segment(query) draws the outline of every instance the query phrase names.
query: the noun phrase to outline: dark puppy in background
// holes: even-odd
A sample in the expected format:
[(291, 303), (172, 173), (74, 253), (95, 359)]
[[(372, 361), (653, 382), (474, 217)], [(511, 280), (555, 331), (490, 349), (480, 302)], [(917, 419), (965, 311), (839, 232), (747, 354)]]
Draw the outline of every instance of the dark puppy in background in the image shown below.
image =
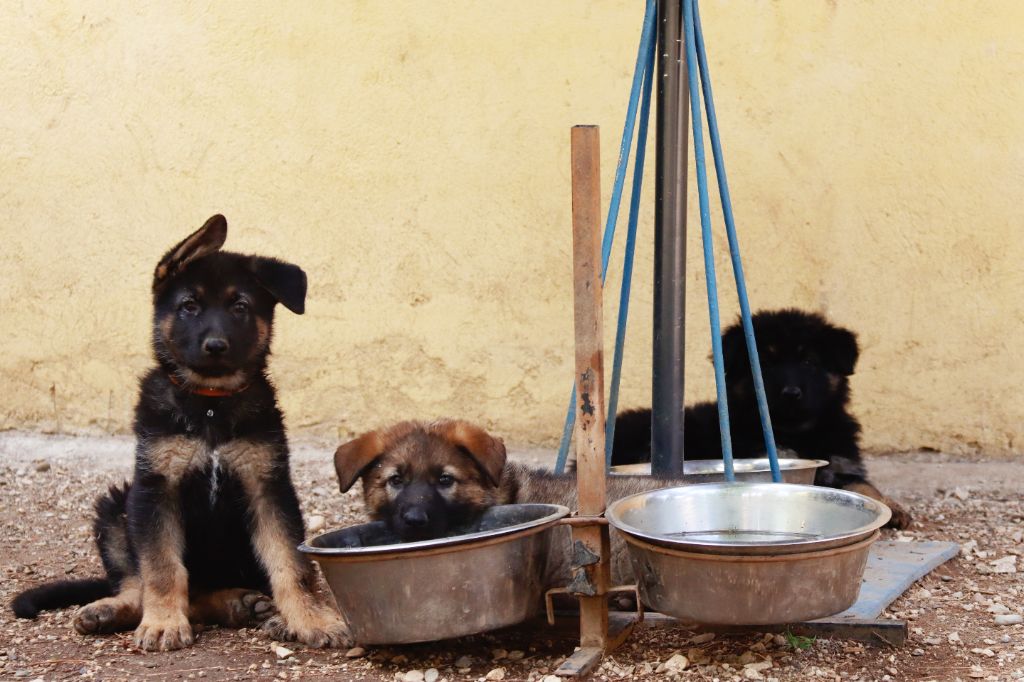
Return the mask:
[(133, 482), (114, 487), (97, 501), (94, 531), (106, 576), (98, 579), (55, 582), (23, 592), (11, 604), (17, 616), (32, 618), (41, 610), (86, 603), (73, 617), (74, 628), (82, 634), (103, 633), (135, 628), (135, 644), (146, 650), (171, 650), (192, 644), (192, 621), (239, 627), (261, 622), (276, 639), (296, 639), (312, 647), (348, 643), (347, 630), (339, 614), (314, 596), (314, 568), (296, 549), (304, 534), (303, 520), (289, 473), (288, 447), (281, 413), (267, 373), (275, 305), (279, 302), (295, 314), (304, 312), (306, 275), (299, 267), (274, 259), (219, 251), (227, 236), (227, 221), (219, 214), (161, 258), (153, 276), (153, 347), (157, 365), (142, 378), (135, 416), (136, 456)]
[[(464, 421), (444, 419), (429, 423), (409, 421), (363, 435), (339, 447), (335, 454), (335, 465), (341, 491), (346, 492), (361, 477), (365, 505), (372, 519), (386, 521), (390, 530), (404, 542), (441, 537), (468, 528), (491, 506), (518, 503), (560, 504), (575, 510), (577, 506), (576, 477), (571, 475), (559, 475), (507, 461), (504, 443), (480, 428)], [(614, 476), (607, 479), (607, 499), (612, 501), (634, 493), (680, 484), (678, 480), (653, 478), (649, 476)], [(566, 536), (561, 544), (565, 551), (550, 553), (546, 579), (548, 585), (563, 585), (570, 577), (569, 543)], [(612, 578), (615, 584), (632, 583), (632, 571), (624, 543), (617, 534), (612, 534)], [(568, 533), (566, 527), (557, 532)]]
[[(801, 458), (828, 460), (829, 466), (818, 469), (815, 484), (854, 491), (881, 501), (892, 509), (893, 515), (889, 525), (898, 528), (909, 527), (911, 516), (869, 482), (859, 447), (860, 424), (849, 410), (849, 376), (853, 374), (859, 353), (856, 337), (850, 330), (830, 324), (823, 316), (794, 309), (758, 312), (752, 318), (772, 424), (777, 447), (794, 451)], [(742, 326), (738, 322), (724, 331), (722, 339), (733, 452), (736, 458), (762, 457), (766, 451)], [(651, 410), (642, 409), (623, 412), (617, 416), (613, 445), (612, 464), (624, 464), (651, 461)], [(687, 458), (706, 459), (722, 457), (717, 402), (704, 402), (686, 408), (684, 418), (684, 447)]]

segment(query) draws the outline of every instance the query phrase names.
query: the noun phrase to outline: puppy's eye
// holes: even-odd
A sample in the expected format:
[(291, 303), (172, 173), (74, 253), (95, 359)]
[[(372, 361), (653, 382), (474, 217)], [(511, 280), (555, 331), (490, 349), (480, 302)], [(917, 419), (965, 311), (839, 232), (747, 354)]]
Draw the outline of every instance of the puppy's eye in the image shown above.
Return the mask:
[(447, 473), (439, 475), (437, 483), (439, 487), (446, 488), (450, 487), (455, 484), (456, 480), (455, 477)]
[(193, 316), (198, 314), (200, 311), (200, 305), (193, 299), (184, 299), (179, 305), (179, 311), (187, 315)]
[(242, 315), (246, 314), (249, 310), (249, 303), (243, 300), (238, 300), (232, 305), (231, 310), (234, 314), (238, 315)]
[(399, 474), (394, 474), (387, 479), (388, 485), (395, 487), (399, 487), (403, 485), (404, 481), (403, 477)]

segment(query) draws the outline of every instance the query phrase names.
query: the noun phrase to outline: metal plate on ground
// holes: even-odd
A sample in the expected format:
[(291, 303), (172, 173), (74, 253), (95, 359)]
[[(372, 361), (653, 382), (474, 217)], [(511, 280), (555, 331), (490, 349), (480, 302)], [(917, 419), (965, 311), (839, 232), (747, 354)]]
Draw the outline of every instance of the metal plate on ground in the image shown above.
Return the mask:
[(844, 612), (813, 622), (874, 619), (878, 617), (886, 607), (902, 594), (916, 581), (958, 554), (960, 548), (957, 543), (940, 541), (908, 542), (887, 540), (875, 542), (870, 551), (857, 601)]

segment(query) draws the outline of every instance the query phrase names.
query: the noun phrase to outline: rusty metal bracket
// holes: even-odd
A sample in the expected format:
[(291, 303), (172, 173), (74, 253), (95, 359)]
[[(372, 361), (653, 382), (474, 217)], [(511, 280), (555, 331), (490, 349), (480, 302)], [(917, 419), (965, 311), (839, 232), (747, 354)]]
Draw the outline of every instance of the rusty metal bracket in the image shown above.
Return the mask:
[[(623, 593), (632, 595), (635, 600), (636, 608), (636, 623), (644, 622), (645, 614), (643, 605), (638, 592), (637, 584), (631, 584), (629, 585), (621, 585), (610, 587), (605, 595), (611, 595)], [(553, 597), (558, 594), (577, 596), (572, 590), (572, 583), (568, 586), (564, 587), (551, 588), (545, 592), (545, 605), (548, 625), (555, 626), (556, 618)]]

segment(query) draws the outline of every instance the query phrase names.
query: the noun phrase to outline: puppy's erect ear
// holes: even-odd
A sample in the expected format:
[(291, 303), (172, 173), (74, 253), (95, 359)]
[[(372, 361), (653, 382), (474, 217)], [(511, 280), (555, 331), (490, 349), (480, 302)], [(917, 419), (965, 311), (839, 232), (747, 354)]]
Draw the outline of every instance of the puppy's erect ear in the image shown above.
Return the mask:
[(502, 440), (491, 436), (484, 430), (476, 426), (463, 421), (455, 420), (440, 420), (430, 425), (430, 431), (444, 438), (470, 455), (495, 486), (499, 485), (506, 460), (506, 449)]
[(225, 242), (227, 235), (227, 224), (224, 216), (217, 214), (208, 219), (202, 227), (170, 250), (165, 254), (156, 267), (154, 275), (153, 288), (156, 289), (171, 277), (179, 272), (190, 263), (220, 249)]
[(335, 467), (341, 492), (346, 493), (371, 464), (383, 454), (387, 447), (387, 443), (381, 432), (373, 431), (363, 435), (338, 447), (334, 456)]
[(307, 289), (307, 278), (305, 272), (298, 266), (272, 258), (260, 257), (252, 257), (250, 261), (250, 269), (264, 288), (279, 302), (292, 312), (298, 314), (303, 314)]
[(855, 334), (847, 329), (830, 325), (822, 332), (819, 351), (827, 369), (845, 376), (852, 375), (859, 355), (859, 350)]

